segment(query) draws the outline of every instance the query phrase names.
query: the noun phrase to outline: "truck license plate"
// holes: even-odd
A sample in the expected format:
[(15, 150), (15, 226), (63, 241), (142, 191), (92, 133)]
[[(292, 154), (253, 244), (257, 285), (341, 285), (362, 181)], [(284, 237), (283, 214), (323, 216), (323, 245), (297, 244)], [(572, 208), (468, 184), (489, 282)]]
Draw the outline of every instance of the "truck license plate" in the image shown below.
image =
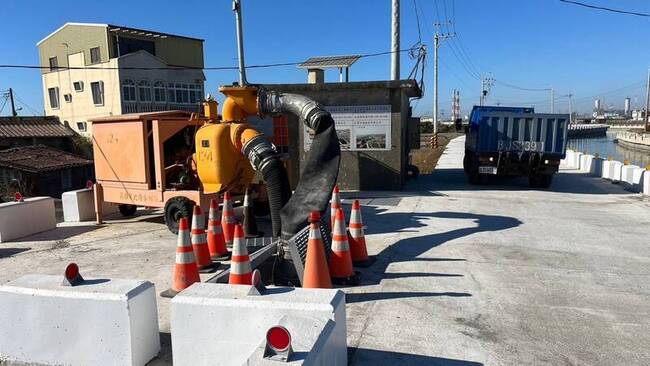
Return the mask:
[(497, 173), (497, 167), (487, 166), (480, 166), (479, 169), (479, 174), (485, 174), (496, 175)]

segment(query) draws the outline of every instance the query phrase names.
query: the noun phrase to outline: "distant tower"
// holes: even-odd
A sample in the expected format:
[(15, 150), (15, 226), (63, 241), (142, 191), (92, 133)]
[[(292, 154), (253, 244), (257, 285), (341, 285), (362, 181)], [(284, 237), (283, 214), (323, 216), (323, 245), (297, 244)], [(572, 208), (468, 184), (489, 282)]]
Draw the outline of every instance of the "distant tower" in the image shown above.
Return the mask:
[(460, 96), (459, 91), (455, 90), (453, 90), (452, 115), (452, 121), (455, 121), (460, 118)]
[(595, 99), (594, 103), (595, 111), (596, 113), (600, 114), (601, 108), (601, 100), (599, 99)]
[(626, 117), (629, 117), (631, 114), (631, 101), (629, 97), (626, 97), (624, 103), (624, 113)]

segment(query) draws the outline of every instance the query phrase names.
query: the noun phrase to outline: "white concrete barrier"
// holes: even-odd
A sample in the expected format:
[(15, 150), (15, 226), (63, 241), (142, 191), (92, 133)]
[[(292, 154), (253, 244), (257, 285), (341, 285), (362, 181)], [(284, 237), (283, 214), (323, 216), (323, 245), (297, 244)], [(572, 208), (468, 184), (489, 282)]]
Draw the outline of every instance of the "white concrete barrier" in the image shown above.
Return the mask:
[(561, 160), (561, 166), (567, 168), (572, 168), (572, 164), (574, 151), (570, 149), (567, 149), (566, 151), (565, 158)]
[(75, 286), (62, 286), (63, 276), (26, 275), (0, 287), (0, 359), (32, 364), (59, 365), (143, 365), (156, 356), (160, 348), (155, 288), (151, 282), (130, 280), (86, 279), (83, 284)]
[(581, 168), (581, 158), (584, 154), (581, 152), (575, 152), (572, 164), (573, 164), (573, 168), (580, 170)]
[(584, 173), (589, 173), (591, 169), (592, 162), (594, 158), (594, 156), (593, 155), (583, 154), (580, 158), (580, 171)]
[(603, 164), (604, 159), (599, 157), (593, 157), (591, 161), (589, 172), (590, 175), (598, 177), (601, 177)]
[(622, 167), (624, 166), (622, 162), (616, 161), (611, 161), (610, 166), (610, 170), (609, 175), (610, 179), (614, 182), (620, 182), (621, 180)]
[[(277, 324), (286, 328), (292, 336), (292, 340), (291, 345), (295, 356), (287, 361), (289, 365), (317, 366), (327, 366), (336, 364), (335, 355), (337, 353), (331, 352), (335, 325), (334, 321), (317, 318), (292, 316), (290, 317), (285, 316)], [(260, 342), (258, 347), (241, 366), (277, 366), (278, 362), (263, 358), (266, 345), (265, 339)], [(320, 328), (320, 332), (313, 331)]]
[(56, 216), (55, 212), (54, 199), (49, 197), (36, 197), (32, 198), (27, 198), (22, 202), (8, 202), (0, 204), (0, 243), (27, 236), (56, 228)]
[(611, 161), (609, 160), (604, 159), (602, 162), (601, 171), (601, 177), (604, 179), (610, 179), (609, 172), (610, 174), (610, 169)]
[[(312, 351), (330, 353), (328, 365), (347, 365), (345, 298), (344, 292), (336, 290), (271, 287), (261, 296), (248, 295), (251, 286), (205, 283), (196, 283), (172, 299), (171, 304), (172, 353), (174, 366), (193, 365), (242, 365), (255, 353), (269, 328), (278, 324), (285, 316), (291, 321), (306, 317), (335, 322), (326, 350), (318, 349)], [(293, 338), (314, 337), (314, 334), (292, 334)], [(318, 334), (324, 330), (319, 327), (310, 328)], [(296, 328), (297, 332), (309, 331)]]
[[(72, 222), (91, 221), (95, 220), (95, 216), (94, 197), (92, 189), (82, 189), (78, 190), (70, 191), (62, 193), (62, 203), (64, 218), (64, 222)], [(105, 216), (114, 213), (118, 211), (118, 206), (105, 202), (103, 205), (103, 215)]]
[(650, 196), (650, 170), (645, 170), (643, 173), (643, 189), (642, 191), (644, 195), (649, 196)]
[(639, 168), (641, 167), (634, 165), (623, 165), (621, 168), (621, 182), (625, 183), (626, 186), (630, 187), (634, 186), (634, 182), (635, 170), (641, 169)]

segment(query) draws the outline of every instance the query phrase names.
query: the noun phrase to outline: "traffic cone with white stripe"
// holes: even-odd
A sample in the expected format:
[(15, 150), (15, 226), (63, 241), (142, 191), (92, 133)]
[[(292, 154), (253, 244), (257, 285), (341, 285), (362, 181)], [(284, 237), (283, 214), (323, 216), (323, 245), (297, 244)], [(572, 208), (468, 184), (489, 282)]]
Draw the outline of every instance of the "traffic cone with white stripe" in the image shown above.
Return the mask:
[(195, 205), (193, 211), (191, 233), (191, 240), (198, 268), (200, 273), (210, 273), (215, 272), (219, 264), (214, 264), (211, 259), (207, 241), (207, 235), (205, 229), (205, 218), (199, 205)]
[(252, 285), (252, 269), (244, 235), (242, 226), (239, 224), (234, 224), (234, 237), (229, 279), (229, 284), (248, 285)]
[(332, 194), (330, 208), (330, 229), (333, 233), (334, 227), (334, 223), (337, 210), (342, 208), (340, 196), (340, 193), (338, 185), (335, 185)]
[(208, 247), (212, 260), (226, 260), (230, 258), (230, 254), (227, 249), (224, 238), (222, 226), (218, 218), (219, 216), (219, 206), (217, 200), (213, 198), (210, 203), (207, 232)]
[(354, 266), (361, 267), (368, 267), (375, 262), (376, 258), (368, 256), (363, 226), (360, 204), (359, 200), (354, 200), (350, 216), (349, 228), (348, 229), (349, 233), (348, 240), (349, 238), (350, 251), (353, 263)]
[(352, 263), (347, 234), (345, 226), (345, 222), (342, 209), (338, 209), (335, 215), (334, 229), (332, 233), (332, 252), (330, 257), (329, 269), (333, 284), (348, 285), (355, 285), (359, 283), (359, 276), (354, 272)]
[(223, 203), (221, 223), (225, 242), (227, 247), (232, 247), (233, 242), (235, 219), (232, 199), (229, 192), (225, 192), (223, 198)]
[(182, 217), (179, 222), (175, 264), (172, 287), (159, 295), (165, 297), (173, 297), (179, 292), (196, 282), (200, 282), (200, 279), (193, 248), (190, 240), (190, 236), (187, 219)]
[(246, 189), (244, 198), (243, 209), (243, 216), (244, 214), (243, 222), (243, 226), (244, 234), (246, 238), (255, 238), (262, 237), (263, 233), (259, 232), (257, 226), (254, 214), (253, 204), (253, 200), (250, 196), (250, 190)]
[(317, 211), (312, 211), (309, 216), (310, 226), (306, 257), (302, 282), (302, 288), (332, 288), (332, 283), (331, 281), (323, 243), (320, 230), (320, 213)]

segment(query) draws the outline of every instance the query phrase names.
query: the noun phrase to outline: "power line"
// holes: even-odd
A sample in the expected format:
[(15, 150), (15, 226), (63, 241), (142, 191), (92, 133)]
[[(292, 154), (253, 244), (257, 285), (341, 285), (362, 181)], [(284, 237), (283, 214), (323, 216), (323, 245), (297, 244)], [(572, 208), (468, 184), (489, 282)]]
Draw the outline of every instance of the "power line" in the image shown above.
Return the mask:
[[(238, 70), (237, 66), (196, 67), (182, 66), (152, 67), (110, 67), (88, 66), (59, 66), (56, 70), (169, 70), (173, 71), (196, 70), (213, 71), (234, 70)], [(270, 68), (288, 66), (296, 66), (302, 64), (303, 60), (299, 62), (273, 63), (269, 64), (263, 64), (246, 66), (246, 68), (252, 69), (259, 68)], [(50, 69), (50, 66), (32, 65), (6, 64), (0, 64), (0, 69)], [(407, 49), (402, 49), (398, 51), (390, 51), (362, 54), (358, 58), (365, 58), (386, 55), (394, 53), (409, 52), (413, 51), (415, 47)], [(337, 56), (329, 59), (333, 61), (340, 60), (346, 60), (350, 56)]]
[(616, 13), (630, 15), (645, 17), (650, 17), (650, 14), (646, 13), (642, 13), (630, 11), (615, 9), (607, 7), (597, 6), (576, 1), (568, 0), (558, 0), (561, 2), (571, 4), (588, 8)]
[(38, 111), (23, 101), (14, 93), (14, 98), (25, 107), (31, 111), (36, 115), (40, 115), (43, 113), (39, 111)]
[(531, 91), (535, 92), (540, 91), (538, 92), (545, 91), (549, 91), (552, 89), (550, 88), (531, 88), (523, 87), (504, 82), (499, 80), (495, 80), (496, 83), (501, 85), (507, 87), (514, 89), (525, 91)]

